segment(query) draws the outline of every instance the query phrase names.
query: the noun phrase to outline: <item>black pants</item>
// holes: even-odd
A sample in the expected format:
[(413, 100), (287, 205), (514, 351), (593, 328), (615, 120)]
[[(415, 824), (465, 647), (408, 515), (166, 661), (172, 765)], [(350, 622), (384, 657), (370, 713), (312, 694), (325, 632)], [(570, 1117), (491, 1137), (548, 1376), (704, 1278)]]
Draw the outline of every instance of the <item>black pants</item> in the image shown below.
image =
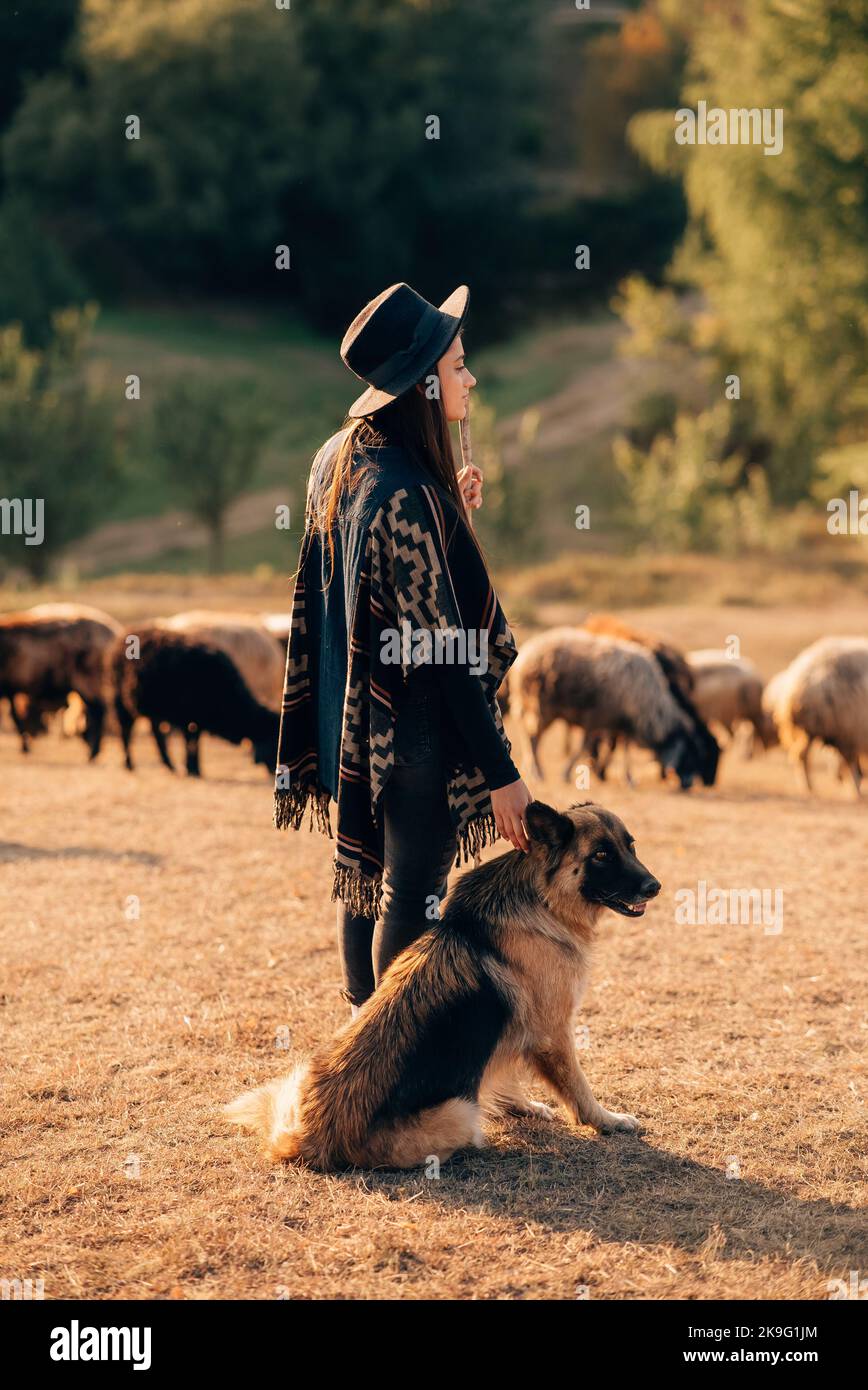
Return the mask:
[(395, 764), (383, 794), (384, 832), (384, 869), (380, 919), (353, 914), (343, 903), (338, 903), (337, 926), (345, 999), (358, 1006), (371, 994), (391, 961), (437, 919), (438, 907), (446, 893), (448, 873), (457, 853), (456, 837), (448, 810), (441, 738), (442, 716), (439, 695), (429, 670), (412, 671), (404, 701), (395, 719)]

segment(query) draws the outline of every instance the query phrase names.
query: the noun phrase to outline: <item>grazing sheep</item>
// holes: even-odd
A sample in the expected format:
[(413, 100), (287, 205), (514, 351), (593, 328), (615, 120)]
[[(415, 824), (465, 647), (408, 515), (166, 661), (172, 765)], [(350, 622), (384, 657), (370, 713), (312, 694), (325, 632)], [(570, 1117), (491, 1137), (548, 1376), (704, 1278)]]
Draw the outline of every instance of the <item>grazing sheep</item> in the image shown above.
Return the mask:
[(104, 611), (85, 604), (66, 602), (55, 602), (36, 605), (26, 610), (26, 614), (31, 617), (58, 620), (90, 620), (108, 627), (117, 635), (121, 630), (121, 625), (110, 615)]
[[(186, 764), (188, 775), (200, 776), (199, 735), (205, 731), (237, 745), (247, 738), (252, 742), (255, 761), (275, 770), (280, 715), (255, 699), (230, 657), (215, 645), (207, 645), (188, 632), (173, 632), (154, 624), (120, 638), (109, 653), (108, 664), (114, 691), (114, 703), (124, 747), (126, 767), (133, 771), (130, 747), (132, 729), (136, 716), (148, 718), (162, 762), (173, 772), (164, 724), (185, 734)], [(138, 639), (137, 656), (128, 656), (133, 638)]]
[(670, 686), (679, 689), (684, 696), (691, 697), (694, 685), (693, 673), (684, 653), (657, 635), (634, 628), (612, 614), (589, 614), (583, 625), (585, 630), (601, 635), (614, 637), (633, 642), (645, 647), (654, 654)]
[(851, 773), (857, 794), (861, 797), (860, 755), (868, 753), (868, 638), (827, 637), (819, 640), (801, 652), (788, 667), (770, 682), (764, 694), (764, 706), (773, 720), (781, 743), (793, 759), (801, 762), (808, 792), (813, 791), (808, 760), (814, 741), (835, 748)]
[(286, 651), (281, 652), (273, 637), (256, 618), (243, 614), (198, 610), (156, 620), (156, 625), (167, 630), (184, 632), (208, 645), (215, 646), (229, 656), (257, 700), (271, 708), (280, 710), (284, 679)]
[(776, 706), (787, 676), (787, 668), (777, 673), (765, 684), (761, 698), (764, 735), (766, 748), (770, 748), (780, 743), (778, 731), (773, 712)]
[(756, 666), (749, 659), (728, 657), (724, 650), (704, 649), (690, 652), (686, 656), (694, 677), (693, 701), (706, 722), (718, 724), (734, 739), (736, 728), (743, 722), (749, 723), (763, 747), (768, 747), (776, 740), (763, 709), (763, 681)]
[(49, 604), (0, 617), (0, 696), (8, 699), (24, 752), (29, 751), (29, 738), (46, 730), (45, 716), (65, 707), (72, 691), (82, 699), (85, 709), (84, 737), (92, 759), (98, 755), (105, 717), (103, 682), (104, 652), (122, 629), (111, 617), (97, 610), (74, 604)]
[[(646, 648), (655, 658), (674, 698), (692, 724), (695, 736), (703, 751), (703, 782), (711, 786), (716, 778), (720, 749), (692, 697), (694, 678), (684, 653), (659, 635), (635, 628), (610, 613), (589, 614), (583, 625), (584, 630), (637, 644)], [(633, 785), (628, 758), (629, 740), (622, 735), (590, 737), (586, 734), (579, 756), (587, 755), (599, 777), (604, 781), (610, 760), (619, 741), (623, 744), (627, 783)], [(568, 780), (573, 766), (569, 763), (567, 771)], [(567, 735), (569, 752), (570, 730)]]
[(537, 750), (540, 736), (557, 718), (582, 727), (589, 744), (600, 735), (610, 738), (623, 736), (653, 750), (663, 769), (674, 768), (684, 789), (690, 786), (696, 774), (713, 780), (714, 770), (691, 719), (674, 697), (657, 661), (642, 645), (592, 633), (580, 628), (560, 627), (538, 635), (523, 645), (510, 671), (509, 690), (511, 713), (528, 738), (536, 774), (542, 776)]

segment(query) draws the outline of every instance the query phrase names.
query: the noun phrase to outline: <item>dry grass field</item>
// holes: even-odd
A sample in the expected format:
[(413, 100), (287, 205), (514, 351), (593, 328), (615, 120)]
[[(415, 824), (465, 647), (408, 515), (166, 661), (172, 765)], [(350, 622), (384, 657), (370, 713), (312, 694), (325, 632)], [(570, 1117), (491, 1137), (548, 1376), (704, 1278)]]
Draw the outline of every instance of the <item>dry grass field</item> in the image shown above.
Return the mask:
[[(218, 1108), (242, 1087), (274, 1076), (343, 1021), (330, 889), (331, 844), (316, 834), (273, 831), (268, 779), (238, 750), (204, 739), (202, 782), (165, 773), (147, 736), (136, 738), (138, 773), (124, 772), (115, 740), (87, 767), (82, 746), (51, 735), (23, 759), (7, 725), (0, 738), (0, 895), (3, 1049), (0, 1277), (45, 1278), (45, 1298), (564, 1299), (765, 1299), (828, 1297), (827, 1280), (868, 1270), (866, 1207), (866, 881), (868, 810), (819, 758), (816, 797), (806, 798), (780, 750), (752, 761), (727, 753), (718, 787), (684, 795), (659, 785), (648, 766), (634, 791), (617, 776), (590, 792), (624, 818), (665, 889), (642, 922), (605, 918), (582, 1021), (589, 1028), (583, 1064), (601, 1101), (641, 1117), (643, 1135), (602, 1137), (542, 1119), (497, 1123), (489, 1147), (445, 1164), (438, 1179), (388, 1172), (328, 1176), (267, 1167), (252, 1141), (224, 1126)], [(861, 611), (692, 608), (628, 614), (692, 646), (716, 645), (733, 632), (768, 675), (822, 630), (865, 631)], [(783, 930), (768, 935), (761, 925), (678, 925), (674, 894), (704, 879), (711, 886), (782, 890)], [(557, 805), (578, 797), (559, 780), (561, 739), (551, 731), (545, 784), (531, 789)]]

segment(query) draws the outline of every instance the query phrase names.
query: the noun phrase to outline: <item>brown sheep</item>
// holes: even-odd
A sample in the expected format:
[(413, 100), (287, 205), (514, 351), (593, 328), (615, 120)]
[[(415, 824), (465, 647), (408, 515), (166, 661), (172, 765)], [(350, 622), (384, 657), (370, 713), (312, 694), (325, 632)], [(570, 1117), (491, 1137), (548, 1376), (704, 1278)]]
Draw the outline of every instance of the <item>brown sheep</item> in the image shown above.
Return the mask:
[(637, 643), (653, 653), (670, 685), (675, 685), (688, 698), (694, 689), (694, 677), (686, 656), (676, 647), (655, 634), (635, 628), (611, 614), (589, 614), (583, 624), (584, 630)]
[(107, 615), (75, 604), (56, 604), (0, 616), (0, 697), (8, 698), (21, 739), (22, 751), (27, 753), (31, 735), (45, 731), (44, 715), (65, 707), (70, 693), (75, 692), (84, 703), (86, 714), (84, 737), (93, 760), (99, 752), (105, 716), (103, 681), (103, 654), (122, 629)]
[[(654, 656), (668, 684), (674, 699), (686, 713), (694, 726), (697, 738), (704, 745), (707, 769), (713, 766), (712, 783), (716, 772), (719, 749), (692, 697), (694, 681), (692, 672), (684, 653), (675, 646), (658, 635), (632, 626), (613, 614), (600, 613), (588, 615), (583, 624), (584, 630), (644, 646)], [(608, 738), (597, 736), (590, 738), (586, 735), (581, 752), (588, 755), (598, 775), (604, 779), (612, 755), (618, 742), (623, 742), (627, 782), (632, 785), (628, 759), (629, 740), (617, 734)], [(567, 750), (570, 745), (570, 730), (567, 734)], [(703, 778), (708, 784), (708, 775)]]
[(282, 699), (286, 654), (257, 617), (241, 613), (195, 610), (155, 621), (155, 625), (165, 630), (184, 632), (224, 651), (232, 660), (257, 700), (271, 708), (280, 710)]
[(696, 774), (713, 783), (717, 762), (699, 736), (694, 722), (673, 694), (656, 659), (642, 645), (563, 626), (537, 635), (524, 643), (509, 674), (510, 712), (529, 739), (536, 774), (542, 776), (537, 749), (542, 732), (558, 718), (583, 728), (587, 739), (625, 737), (653, 750), (663, 769), (674, 768), (684, 789), (690, 786)]

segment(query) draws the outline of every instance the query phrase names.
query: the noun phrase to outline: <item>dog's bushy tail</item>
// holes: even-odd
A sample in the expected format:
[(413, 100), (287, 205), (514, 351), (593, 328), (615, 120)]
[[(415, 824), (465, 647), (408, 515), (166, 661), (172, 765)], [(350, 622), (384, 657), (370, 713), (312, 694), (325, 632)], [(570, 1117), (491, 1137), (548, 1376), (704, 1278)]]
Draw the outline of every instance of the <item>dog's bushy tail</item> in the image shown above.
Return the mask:
[(273, 1161), (296, 1160), (301, 1157), (303, 1135), (300, 1119), (301, 1093), (308, 1069), (308, 1063), (298, 1063), (289, 1075), (275, 1079), (263, 1087), (242, 1094), (223, 1108), (223, 1113), (230, 1122), (255, 1133), (262, 1139), (267, 1156)]

